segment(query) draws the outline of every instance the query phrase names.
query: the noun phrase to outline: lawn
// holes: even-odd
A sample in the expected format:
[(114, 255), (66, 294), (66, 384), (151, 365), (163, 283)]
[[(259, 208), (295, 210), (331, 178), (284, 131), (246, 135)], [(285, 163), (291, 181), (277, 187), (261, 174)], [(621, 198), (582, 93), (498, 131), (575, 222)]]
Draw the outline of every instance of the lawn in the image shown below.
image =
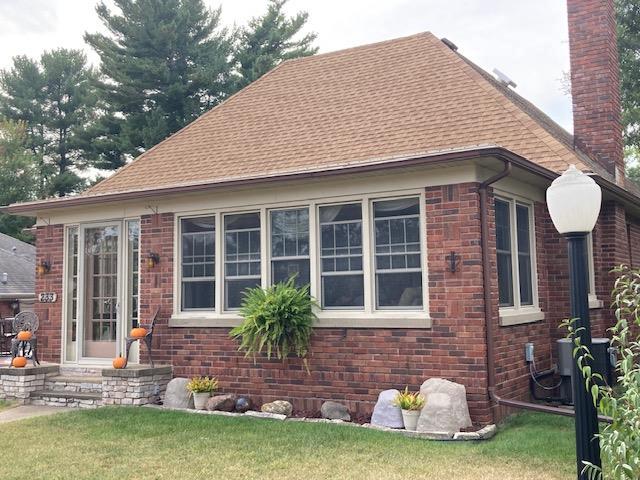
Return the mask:
[(11, 462), (4, 462), (2, 479), (123, 479), (305, 479), (476, 479), (574, 479), (572, 420), (538, 414), (524, 414), (510, 420), (493, 440), (480, 442), (438, 442), (406, 438), (388, 433), (337, 425), (286, 422), (190, 414), (142, 408), (112, 408), (66, 413), (2, 425), (2, 443), (9, 446)]

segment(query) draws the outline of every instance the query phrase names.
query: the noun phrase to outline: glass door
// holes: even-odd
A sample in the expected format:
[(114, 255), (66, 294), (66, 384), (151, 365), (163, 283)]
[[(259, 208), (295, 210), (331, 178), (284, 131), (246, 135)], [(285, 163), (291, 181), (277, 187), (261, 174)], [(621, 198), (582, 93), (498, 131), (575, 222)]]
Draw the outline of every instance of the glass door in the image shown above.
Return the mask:
[(81, 340), (81, 357), (95, 359), (112, 359), (119, 354), (118, 345), (121, 339), (120, 324), (120, 224), (111, 224), (98, 226), (83, 226), (80, 241), (82, 247), (79, 252), (81, 259), (81, 308), (82, 314), (78, 335)]

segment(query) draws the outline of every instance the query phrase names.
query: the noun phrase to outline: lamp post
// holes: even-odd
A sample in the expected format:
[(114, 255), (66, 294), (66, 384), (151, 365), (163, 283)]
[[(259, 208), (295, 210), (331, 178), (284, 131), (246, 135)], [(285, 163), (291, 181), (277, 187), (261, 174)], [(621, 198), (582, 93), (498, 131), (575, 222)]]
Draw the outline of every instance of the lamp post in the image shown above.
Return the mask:
[[(594, 180), (571, 165), (567, 171), (553, 181), (547, 192), (547, 204), (552, 221), (558, 232), (564, 235), (568, 242), (568, 250), (570, 277), (570, 295), (571, 315), (575, 320), (575, 335), (579, 336), (581, 344), (591, 349), (592, 341), (588, 302), (587, 236), (593, 229), (599, 215), (602, 195), (601, 190)], [(578, 479), (587, 479), (587, 475), (582, 473), (585, 461), (601, 467), (599, 442), (595, 436), (598, 432), (597, 410), (583, 380), (582, 372), (574, 358), (573, 373), (573, 394), (575, 413), (576, 455), (578, 474)], [(588, 359), (585, 364), (592, 365)]]

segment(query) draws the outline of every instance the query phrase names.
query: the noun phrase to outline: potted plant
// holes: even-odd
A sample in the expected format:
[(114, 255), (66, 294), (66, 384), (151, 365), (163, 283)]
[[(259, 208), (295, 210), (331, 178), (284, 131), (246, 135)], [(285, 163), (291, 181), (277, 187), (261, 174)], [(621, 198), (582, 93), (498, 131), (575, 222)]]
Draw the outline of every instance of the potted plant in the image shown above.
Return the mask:
[(216, 390), (218, 386), (218, 381), (214, 378), (205, 377), (199, 376), (201, 377), (193, 377), (187, 385), (187, 389), (192, 393), (194, 400), (194, 408), (200, 410), (205, 410), (207, 401), (211, 394), (211, 392)]
[(413, 393), (408, 391), (408, 385), (403, 391), (398, 393), (394, 403), (401, 408), (404, 425), (406, 430), (412, 431), (416, 430), (418, 421), (421, 411), (425, 404), (425, 397), (418, 392)]

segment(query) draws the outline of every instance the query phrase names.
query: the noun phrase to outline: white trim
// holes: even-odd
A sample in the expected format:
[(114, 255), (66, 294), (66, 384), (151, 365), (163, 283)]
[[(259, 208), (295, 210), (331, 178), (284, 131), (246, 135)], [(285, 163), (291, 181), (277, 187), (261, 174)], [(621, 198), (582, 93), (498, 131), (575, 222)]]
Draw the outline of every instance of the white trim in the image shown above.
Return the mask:
[(545, 318), (545, 314), (537, 307), (523, 307), (516, 309), (511, 307), (509, 308), (503, 307), (505, 308), (500, 308), (499, 313), (500, 326), (510, 326), (522, 324), (538, 322)]
[(595, 309), (602, 308), (604, 304), (603, 300), (598, 299), (596, 291), (594, 257), (593, 238), (593, 234), (592, 232), (587, 235), (587, 262), (589, 282), (588, 304), (590, 309)]
[[(225, 310), (224, 301), (225, 278), (224, 273), (224, 215), (255, 212), (260, 213), (261, 231), (261, 283), (264, 288), (271, 283), (271, 270), (270, 211), (309, 208), (309, 251), (311, 293), (314, 298), (321, 298), (321, 284), (319, 207), (347, 203), (359, 203), (362, 207), (362, 226), (363, 230), (362, 247), (365, 303), (364, 309), (326, 309), (317, 311), (319, 327), (375, 327), (426, 328), (432, 326), (428, 313), (428, 272), (426, 243), (425, 192), (423, 188), (385, 192), (381, 194), (357, 194), (323, 198), (322, 201), (296, 201), (262, 205), (258, 208), (251, 206), (235, 208), (212, 208), (186, 212), (176, 212), (176, 228), (174, 232), (174, 305), (170, 326), (236, 326), (241, 319), (236, 310)], [(412, 309), (394, 308), (375, 309), (375, 282), (372, 276), (374, 269), (372, 214), (372, 202), (417, 197), (420, 208), (420, 245), (423, 303), (422, 308)], [(180, 311), (179, 279), (180, 267), (180, 224), (183, 217), (216, 216), (216, 311)]]
[[(535, 228), (535, 206), (532, 201), (519, 197), (514, 196), (510, 197), (497, 194), (494, 199), (508, 203), (509, 209), (510, 231), (510, 247), (512, 276), (513, 302), (513, 306), (500, 306), (500, 316), (513, 316), (513, 314), (508, 313), (510, 310), (523, 311), (539, 310), (538, 282), (537, 265), (537, 254)], [(521, 305), (517, 232), (517, 219), (516, 206), (519, 204), (528, 208), (529, 234), (529, 252), (531, 276), (532, 294), (532, 305)]]

